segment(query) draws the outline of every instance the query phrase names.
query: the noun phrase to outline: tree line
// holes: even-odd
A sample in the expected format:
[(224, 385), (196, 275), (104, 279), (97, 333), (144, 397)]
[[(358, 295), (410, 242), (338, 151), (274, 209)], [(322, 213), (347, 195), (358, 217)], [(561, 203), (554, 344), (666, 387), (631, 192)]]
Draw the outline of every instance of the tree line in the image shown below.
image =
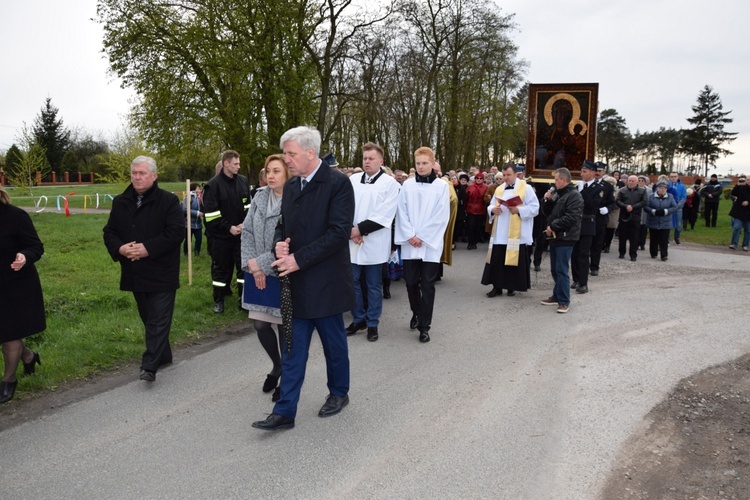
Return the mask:
[(597, 127), (597, 144), (598, 154), (606, 163), (621, 168), (627, 168), (635, 172), (652, 174), (663, 173), (676, 170), (687, 175), (702, 175), (707, 177), (710, 167), (715, 168), (715, 162), (721, 156), (733, 154), (723, 146), (735, 140), (737, 133), (725, 131), (725, 125), (732, 123), (733, 119), (728, 116), (732, 111), (725, 111), (719, 95), (711, 86), (707, 85), (699, 92), (696, 103), (692, 106), (693, 116), (686, 119), (691, 126), (685, 129), (661, 128), (655, 131), (629, 133), (625, 119), (614, 109), (601, 110)]
[[(252, 181), (267, 155), (278, 151), (278, 140), (286, 129), (306, 123), (319, 129), (325, 150), (333, 152), (343, 164), (360, 165), (360, 145), (371, 140), (385, 147), (387, 166), (409, 168), (415, 148), (426, 144), (434, 148), (445, 169), (525, 160), (528, 90), (525, 78), (527, 63), (520, 59), (513, 38), (514, 18), (490, 0), (376, 0), (368, 3), (351, 0), (178, 0), (98, 0), (96, 19), (104, 30), (103, 52), (109, 61), (110, 70), (138, 95), (126, 130), (109, 144), (82, 131), (66, 131), (48, 98), (31, 133), (25, 133), (20, 149), (13, 145), (6, 158), (22, 158), (35, 148), (35, 159), (55, 171), (93, 171), (109, 180), (126, 181), (129, 158), (145, 152), (157, 157), (162, 178), (210, 178), (221, 151), (228, 148), (241, 152), (243, 165)], [(708, 85), (700, 95), (692, 130), (679, 131), (668, 129), (632, 135), (615, 109), (602, 110), (598, 126), (599, 157), (614, 166), (660, 165), (671, 169), (677, 155), (688, 155), (707, 169), (721, 155), (731, 153), (721, 146), (735, 137), (722, 129), (731, 120)]]

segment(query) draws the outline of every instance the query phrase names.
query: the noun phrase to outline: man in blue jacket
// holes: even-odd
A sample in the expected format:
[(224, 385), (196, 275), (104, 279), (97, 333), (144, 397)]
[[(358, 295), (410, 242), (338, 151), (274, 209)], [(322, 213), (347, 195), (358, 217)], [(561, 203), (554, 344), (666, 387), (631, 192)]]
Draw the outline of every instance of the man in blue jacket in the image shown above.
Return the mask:
[(317, 329), (326, 359), (329, 395), (319, 412), (320, 418), (338, 414), (349, 402), (348, 394), (350, 382), (347, 336), (342, 313), (355, 307), (353, 280), (350, 261), (349, 246), (355, 207), (354, 193), (349, 177), (319, 160), (321, 137), (317, 130), (309, 127), (297, 127), (283, 134), (279, 141), (292, 177), (285, 185), (282, 199), (281, 216), (275, 237), (275, 252), (277, 259), (273, 264), (282, 276), (289, 276), (290, 280), (293, 313), (291, 350), (282, 349), (282, 375), (280, 387), (280, 399), (267, 419), (252, 423), (253, 427), (265, 430), (288, 429), (294, 427), (300, 393), (304, 378), (313, 329)]
[(674, 234), (674, 243), (680, 245), (680, 236), (683, 225), (682, 223), (683, 215), (683, 207), (687, 198), (687, 191), (686, 187), (679, 178), (678, 172), (671, 171), (669, 175), (669, 187), (673, 189), (676, 194), (674, 197), (677, 204), (677, 209), (672, 216), (673, 220)]

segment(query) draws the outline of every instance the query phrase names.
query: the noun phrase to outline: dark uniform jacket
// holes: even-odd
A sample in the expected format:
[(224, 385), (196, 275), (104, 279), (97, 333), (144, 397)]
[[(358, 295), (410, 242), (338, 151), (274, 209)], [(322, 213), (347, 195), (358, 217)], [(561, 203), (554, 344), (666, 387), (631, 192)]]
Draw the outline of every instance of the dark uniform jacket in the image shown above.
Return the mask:
[(235, 236), (230, 233), (230, 227), (243, 223), (250, 205), (250, 191), (247, 178), (241, 175), (237, 175), (232, 178), (226, 176), (222, 170), (205, 184), (203, 195), (204, 215), (208, 236), (219, 239), (240, 239), (239, 235)]
[[(156, 181), (150, 190), (144, 193), (141, 206), (136, 209), (137, 195), (131, 184), (122, 194), (114, 198), (109, 219), (104, 229), (104, 243), (113, 260), (121, 264), (121, 274), (120, 289), (125, 291), (144, 292), (164, 292), (179, 289), (180, 245), (184, 237), (185, 225), (181, 207), (177, 196), (159, 188)], [(144, 245), (149, 255), (143, 259), (132, 261), (119, 254), (119, 250), (122, 245), (134, 241)]]
[(615, 190), (614, 186), (600, 178), (597, 182), (604, 190), (603, 200), (600, 207), (607, 207), (608, 213), (603, 215), (597, 212), (597, 223), (605, 228), (609, 220), (609, 214), (616, 209), (614, 190)]
[(275, 243), (290, 237), (290, 249), (300, 269), (290, 275), (294, 316), (303, 319), (320, 318), (349, 311), (355, 307), (355, 300), (348, 242), (354, 217), (355, 202), (353, 189), (348, 176), (323, 164), (321, 165), (305, 189), (301, 191), (301, 177), (292, 177), (284, 186), (280, 220), (276, 230)]
[(550, 241), (550, 245), (573, 245), (580, 239), (581, 229), (581, 223), (583, 207), (583, 199), (581, 195), (577, 190), (577, 186), (572, 183), (557, 191), (551, 199), (545, 201), (543, 208), (545, 214), (547, 218), (547, 224), (555, 233), (555, 238)]
[[(44, 252), (43, 245), (39, 238), (29, 215), (24, 210), (14, 206), (0, 204), (0, 342), (23, 339), (28, 336), (42, 331), (46, 328), (45, 311), (40, 280), (34, 263), (40, 259)], [(16, 258), (16, 253), (22, 253), (26, 258), (26, 264), (18, 271), (11, 270), (11, 264)]]
[(594, 180), (591, 184), (580, 192), (583, 199), (583, 206), (581, 232), (581, 236), (592, 236), (596, 234), (596, 222), (599, 215), (599, 208), (603, 206), (605, 194), (605, 188)]

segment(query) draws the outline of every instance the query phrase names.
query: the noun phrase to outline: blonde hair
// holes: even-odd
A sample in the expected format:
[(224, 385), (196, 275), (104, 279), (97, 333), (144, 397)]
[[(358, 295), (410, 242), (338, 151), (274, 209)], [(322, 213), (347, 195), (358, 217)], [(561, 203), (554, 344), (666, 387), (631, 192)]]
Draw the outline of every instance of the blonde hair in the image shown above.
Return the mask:
[(0, 187), (0, 204), (5, 205), (9, 205), (10, 203), (10, 196), (5, 189), (1, 186)]
[(418, 148), (414, 153), (414, 157), (422, 155), (427, 156), (430, 160), (430, 161), (434, 163), (435, 161), (435, 155), (432, 149), (423, 146), (423, 147)]
[(262, 172), (267, 172), (268, 165), (273, 161), (279, 161), (283, 165), (285, 174), (285, 180), (289, 180), (290, 176), (290, 172), (288, 166), (284, 160), (284, 155), (280, 154), (272, 154), (267, 157)]

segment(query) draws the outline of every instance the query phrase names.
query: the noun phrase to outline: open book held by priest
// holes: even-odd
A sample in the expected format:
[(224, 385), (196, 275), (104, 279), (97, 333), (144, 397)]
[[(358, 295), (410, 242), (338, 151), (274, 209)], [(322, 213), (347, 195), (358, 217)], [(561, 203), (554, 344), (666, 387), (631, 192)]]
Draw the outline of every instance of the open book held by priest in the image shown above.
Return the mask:
[(523, 204), (523, 200), (518, 196), (515, 196), (511, 198), (506, 200), (505, 199), (497, 198), (497, 203), (504, 206), (509, 207), (514, 207), (519, 206)]

